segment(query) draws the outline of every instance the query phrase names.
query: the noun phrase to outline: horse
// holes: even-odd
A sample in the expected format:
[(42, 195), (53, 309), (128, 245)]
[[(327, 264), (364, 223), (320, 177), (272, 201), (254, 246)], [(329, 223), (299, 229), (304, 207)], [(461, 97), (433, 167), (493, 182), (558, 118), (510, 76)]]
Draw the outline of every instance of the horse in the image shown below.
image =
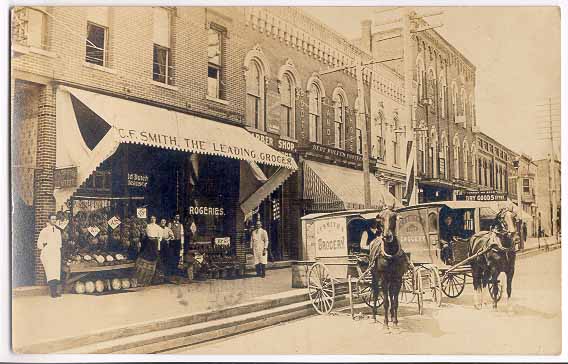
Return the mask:
[[(498, 300), (499, 288), (497, 284), (499, 274), (503, 272), (506, 274), (507, 288), (507, 304), (512, 294), (512, 281), (514, 276), (516, 255), (515, 248), (515, 243), (518, 238), (515, 224), (516, 214), (511, 210), (507, 208), (502, 208), (496, 216), (495, 222), (490, 231), (483, 231), (476, 234), (470, 238), (469, 245), (469, 255), (470, 257), (487, 249), (490, 249), (471, 261), (474, 291), (474, 307), (478, 309), (482, 308), (483, 304), (483, 288), (490, 284), (490, 293), (493, 300), (493, 308), (496, 309)], [(478, 303), (479, 300), (478, 295), (481, 294), (481, 304)]]
[(402, 284), (403, 275), (409, 270), (409, 259), (402, 249), (395, 233), (397, 217), (397, 213), (391, 208), (385, 208), (377, 215), (377, 219), (384, 225), (382, 239), (377, 237), (378, 245), (371, 249), (372, 268), (372, 281), (371, 285), (373, 294), (373, 318), (376, 323), (377, 302), (379, 293), (379, 285), (382, 290), (383, 295), (384, 313), (384, 323), (388, 328), (389, 322), (388, 316), (390, 308), (390, 314), (391, 320), (395, 326), (398, 324), (398, 299)]

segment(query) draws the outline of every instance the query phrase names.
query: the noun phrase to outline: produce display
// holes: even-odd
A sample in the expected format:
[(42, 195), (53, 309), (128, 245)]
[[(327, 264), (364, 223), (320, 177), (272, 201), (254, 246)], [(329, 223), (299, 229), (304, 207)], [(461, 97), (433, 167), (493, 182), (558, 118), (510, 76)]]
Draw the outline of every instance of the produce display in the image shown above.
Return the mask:
[(115, 278), (111, 279), (107, 279), (105, 280), (99, 279), (95, 281), (90, 280), (84, 281), (78, 281), (74, 283), (73, 289), (75, 293), (80, 294), (85, 294), (102, 293), (106, 291), (117, 291), (125, 289), (134, 288), (138, 286), (136, 278)]
[(231, 249), (230, 245), (200, 244), (190, 244), (188, 253), (186, 257), (187, 268), (192, 270), (188, 272), (188, 278), (191, 275), (200, 278), (226, 278), (234, 276), (242, 276), (244, 273), (244, 268), (239, 262), (238, 257), (231, 255)]

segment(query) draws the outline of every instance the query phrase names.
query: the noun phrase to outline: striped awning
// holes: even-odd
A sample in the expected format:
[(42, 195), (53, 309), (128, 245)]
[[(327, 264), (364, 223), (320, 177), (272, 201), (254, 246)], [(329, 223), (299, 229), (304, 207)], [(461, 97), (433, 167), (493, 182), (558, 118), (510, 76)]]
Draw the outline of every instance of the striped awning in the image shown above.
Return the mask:
[[(304, 161), (303, 167), (304, 181), (303, 198), (309, 202), (308, 208), (309, 212), (323, 212), (345, 210), (360, 209), (365, 208), (364, 201), (363, 173), (362, 171), (311, 161)], [(399, 207), (403, 206), (386, 188), (377, 178), (372, 175), (370, 176), (371, 194), (371, 204), (370, 208), (379, 208), (385, 205)]]

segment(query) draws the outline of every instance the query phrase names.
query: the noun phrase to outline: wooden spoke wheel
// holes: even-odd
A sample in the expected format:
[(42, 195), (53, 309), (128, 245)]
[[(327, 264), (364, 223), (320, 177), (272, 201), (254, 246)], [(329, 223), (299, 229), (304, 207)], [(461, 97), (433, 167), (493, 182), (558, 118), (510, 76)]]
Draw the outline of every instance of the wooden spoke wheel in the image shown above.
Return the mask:
[(460, 274), (449, 273), (444, 275), (441, 282), (442, 290), (446, 296), (451, 298), (455, 298), (461, 295), (464, 290), (466, 282), (466, 273)]
[(403, 303), (412, 303), (415, 297), (414, 292), (414, 274), (412, 269), (409, 269), (409, 271), (405, 273), (402, 280), (402, 284), (401, 289), (399, 293), (399, 301)]
[(422, 315), (423, 311), (423, 283), (422, 278), (421, 269), (415, 269), (414, 272), (413, 277), (414, 277), (413, 281), (414, 285), (414, 294), (416, 297), (418, 307), (418, 311), (419, 315)]
[[(503, 285), (501, 281), (497, 279), (496, 285), (493, 281), (489, 282), (488, 286), (489, 292), (491, 297), (494, 301), (499, 302), (502, 296), (503, 290)], [(497, 295), (495, 299), (495, 294), (493, 290), (495, 286), (497, 287), (497, 291), (496, 295)]]
[[(372, 273), (368, 270), (363, 274), (359, 277), (356, 284), (358, 297), (360, 297), (366, 305), (372, 308), (374, 304), (373, 300), (372, 283)], [(382, 290), (379, 288), (377, 303), (377, 307), (381, 307), (384, 301)]]
[(324, 264), (317, 262), (310, 267), (308, 274), (308, 291), (310, 300), (315, 310), (320, 314), (329, 314), (333, 308), (335, 297), (335, 290), (334, 281), (329, 271)]

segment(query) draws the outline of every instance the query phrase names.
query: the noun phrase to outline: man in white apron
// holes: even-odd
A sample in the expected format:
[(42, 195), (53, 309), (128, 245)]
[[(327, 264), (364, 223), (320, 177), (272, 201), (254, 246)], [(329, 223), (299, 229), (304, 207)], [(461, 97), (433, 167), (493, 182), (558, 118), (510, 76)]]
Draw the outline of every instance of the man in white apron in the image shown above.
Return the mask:
[(265, 267), (267, 263), (267, 259), (269, 242), (267, 231), (262, 228), (262, 224), (260, 220), (256, 221), (256, 226), (251, 235), (251, 244), (253, 251), (254, 258), (254, 262), (256, 269), (257, 276), (265, 277)]
[(40, 255), (40, 259), (44, 268), (48, 285), (50, 289), (50, 295), (54, 298), (61, 295), (57, 291), (57, 287), (60, 282), (61, 268), (61, 255), (62, 241), (60, 229), (56, 225), (56, 214), (51, 214), (47, 225), (40, 233), (37, 242), (37, 248), (41, 251)]

